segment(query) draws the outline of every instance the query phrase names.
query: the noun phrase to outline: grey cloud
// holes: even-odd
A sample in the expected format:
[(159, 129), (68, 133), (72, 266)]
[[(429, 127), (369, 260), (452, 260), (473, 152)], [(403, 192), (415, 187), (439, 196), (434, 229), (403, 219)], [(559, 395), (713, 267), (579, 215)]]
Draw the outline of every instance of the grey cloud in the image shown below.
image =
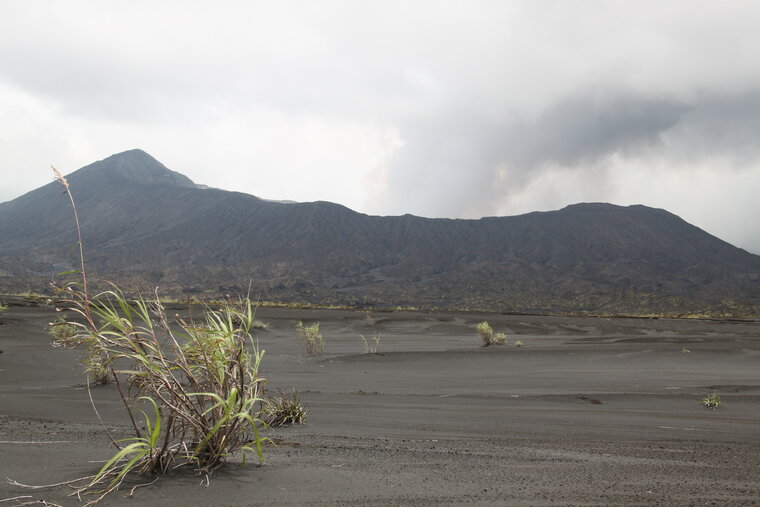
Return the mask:
[(595, 95), (579, 95), (558, 103), (534, 122), (518, 125), (510, 129), (504, 159), (507, 164), (528, 170), (547, 162), (565, 166), (575, 166), (585, 163), (592, 163), (601, 157), (615, 152), (634, 153), (638, 150), (661, 143), (660, 134), (675, 126), (688, 107), (670, 100), (633, 96), (600, 97)]
[(714, 94), (704, 95), (694, 101), (679, 123), (666, 133), (665, 139), (679, 156), (688, 159), (697, 159), (704, 156), (719, 155), (730, 157), (739, 167), (757, 161), (760, 156), (760, 143), (757, 138), (760, 131), (760, 90), (735, 94)]
[[(741, 157), (746, 163), (760, 159), (760, 148), (755, 135), (760, 131), (760, 92), (730, 96), (704, 95), (690, 101), (675, 98), (653, 97), (619, 91), (593, 91), (577, 94), (556, 102), (535, 118), (528, 120), (508, 118), (501, 122), (453, 113), (409, 126), (403, 134), (406, 144), (394, 161), (389, 174), (390, 192), (401, 202), (412, 203), (416, 212), (429, 215), (474, 217), (492, 214), (504, 205), (504, 200), (519, 194), (536, 177), (546, 171), (580, 170), (589, 174), (588, 184), (602, 189), (606, 184), (604, 167), (606, 158), (615, 155), (630, 159), (643, 159), (652, 154), (684, 160), (693, 157), (725, 155)], [(414, 189), (413, 195), (404, 189)]]

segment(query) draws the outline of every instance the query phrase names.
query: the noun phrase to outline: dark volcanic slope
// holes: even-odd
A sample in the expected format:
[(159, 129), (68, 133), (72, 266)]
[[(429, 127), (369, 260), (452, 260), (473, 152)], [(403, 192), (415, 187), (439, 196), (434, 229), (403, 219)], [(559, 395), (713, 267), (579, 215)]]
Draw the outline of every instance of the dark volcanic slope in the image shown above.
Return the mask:
[[(737, 313), (756, 311), (760, 295), (760, 257), (729, 245), (663, 210), (638, 206), (622, 207), (606, 204), (578, 204), (558, 211), (474, 220), (427, 219), (408, 215), (397, 217), (367, 216), (333, 203), (274, 203), (245, 194), (198, 187), (187, 178), (168, 169), (141, 150), (132, 150), (89, 165), (68, 176), (79, 209), (90, 270), (96, 275), (118, 281), (130, 288), (147, 290), (157, 285), (165, 292), (200, 292), (211, 294), (247, 287), (250, 279), (261, 296), (329, 302), (476, 306), (500, 310), (654, 312), (721, 310)], [(0, 206), (0, 283), (5, 290), (32, 287), (60, 271), (76, 264), (74, 227), (68, 202), (58, 183), (54, 182)]]

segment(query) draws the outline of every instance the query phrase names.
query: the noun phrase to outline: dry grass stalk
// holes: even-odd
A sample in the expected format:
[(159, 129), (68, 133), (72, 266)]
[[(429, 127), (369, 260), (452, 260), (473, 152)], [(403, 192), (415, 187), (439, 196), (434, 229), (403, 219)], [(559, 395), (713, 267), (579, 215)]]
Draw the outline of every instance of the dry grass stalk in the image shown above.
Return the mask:
[(362, 335), (359, 336), (363, 340), (364, 346), (363, 352), (366, 354), (375, 354), (379, 352), (380, 344), (381, 339), (379, 335), (377, 335), (368, 340)]

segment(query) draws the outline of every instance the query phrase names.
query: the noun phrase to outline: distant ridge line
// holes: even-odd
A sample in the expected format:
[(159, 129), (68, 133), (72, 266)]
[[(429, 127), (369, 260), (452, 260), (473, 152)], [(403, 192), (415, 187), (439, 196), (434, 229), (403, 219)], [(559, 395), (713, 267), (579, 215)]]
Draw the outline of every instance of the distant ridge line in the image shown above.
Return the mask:
[[(358, 213), (338, 204), (321, 201), (309, 203), (272, 202), (247, 194), (199, 186), (183, 175), (169, 169), (143, 150), (131, 150), (102, 159), (68, 175), (80, 212), (90, 270), (129, 289), (151, 293), (156, 286), (167, 296), (205, 298), (245, 292), (250, 280), (261, 299), (327, 304), (425, 306), (440, 308), (467, 308), (507, 312), (741, 316), (760, 314), (760, 257), (728, 244), (667, 211), (638, 205), (624, 207), (606, 203), (579, 203), (554, 211), (467, 220), (426, 218), (409, 215), (382, 217)], [(68, 248), (74, 238), (70, 211), (55, 182), (0, 205), (0, 291), (44, 290), (51, 276), (76, 263)]]

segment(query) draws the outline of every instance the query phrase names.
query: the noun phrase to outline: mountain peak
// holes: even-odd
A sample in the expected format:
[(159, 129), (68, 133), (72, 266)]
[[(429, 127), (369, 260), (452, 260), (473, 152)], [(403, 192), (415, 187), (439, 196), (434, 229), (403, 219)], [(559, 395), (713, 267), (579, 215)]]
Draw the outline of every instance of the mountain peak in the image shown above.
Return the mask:
[(598, 211), (621, 210), (627, 207), (625, 206), (621, 206), (609, 203), (599, 202), (582, 202), (580, 203), (570, 204), (558, 211), (565, 212), (575, 212)]
[(95, 173), (105, 174), (139, 184), (159, 184), (186, 187), (193, 187), (197, 186), (187, 177), (169, 169), (151, 155), (140, 149), (133, 149), (112, 155), (104, 159), (84, 167), (75, 173), (79, 176), (91, 175)]
[[(245, 292), (240, 282), (250, 280), (261, 298), (356, 305), (427, 305), (445, 308), (467, 307), (512, 312), (572, 312), (656, 314), (708, 311), (717, 315), (760, 315), (760, 258), (727, 244), (666, 211), (638, 205), (623, 206), (601, 203), (581, 203), (556, 211), (474, 220), (429, 219), (410, 216), (382, 217), (364, 215), (335, 204), (320, 202), (291, 205), (272, 204), (239, 192), (203, 191), (141, 150), (130, 150), (99, 161), (69, 175), (86, 241), (90, 270), (135, 292), (158, 286), (176, 296), (191, 294), (208, 297)], [(75, 235), (70, 205), (58, 182), (53, 182), (0, 206), (0, 291), (12, 292), (47, 286), (52, 275), (80, 262), (68, 246)]]
[(630, 214), (638, 214), (645, 213), (649, 215), (672, 216), (676, 216), (664, 209), (650, 207), (642, 204), (622, 205), (600, 202), (583, 202), (566, 206), (558, 211), (558, 213), (565, 214), (609, 213), (612, 212), (624, 212)]

